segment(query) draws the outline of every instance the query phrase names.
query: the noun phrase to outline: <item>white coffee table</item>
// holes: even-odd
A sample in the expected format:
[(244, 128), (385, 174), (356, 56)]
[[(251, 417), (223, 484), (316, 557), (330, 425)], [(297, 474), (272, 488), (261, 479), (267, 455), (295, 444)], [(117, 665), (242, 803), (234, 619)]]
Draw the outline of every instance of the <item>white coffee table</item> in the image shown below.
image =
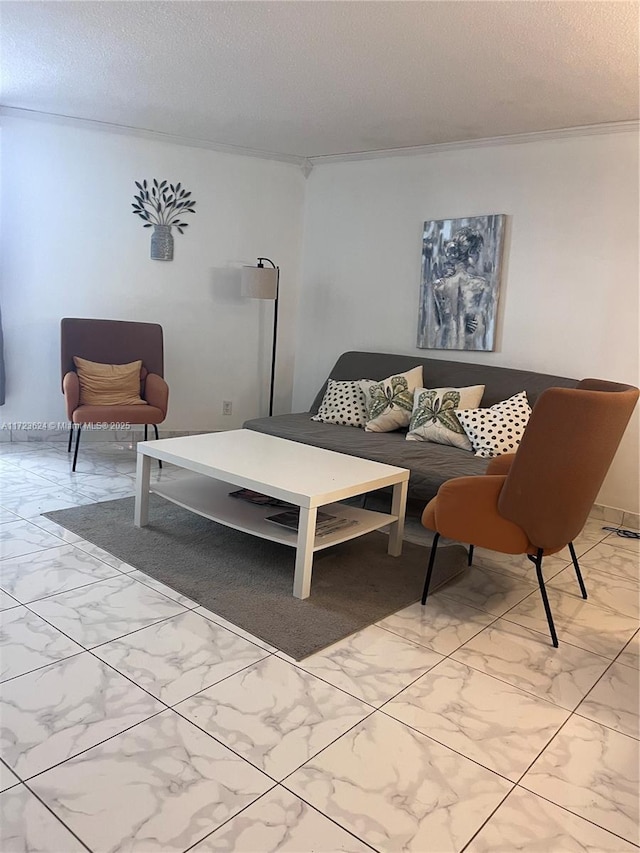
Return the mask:
[[(137, 468), (134, 524), (140, 528), (148, 523), (150, 493), (154, 493), (185, 508), (219, 523), (260, 537), (294, 547), (296, 554), (293, 595), (299, 598), (309, 597), (314, 552), (389, 525), (388, 553), (394, 557), (401, 554), (409, 470), (318, 448), (249, 430), (235, 430), (216, 433), (140, 442), (137, 447)], [(251, 489), (288, 502), (300, 508), (298, 531), (289, 530), (264, 519), (282, 510), (272, 506), (257, 506), (229, 496), (229, 492), (240, 487)], [(334, 503), (341, 500), (389, 486), (393, 487), (391, 513), (382, 513)], [(315, 536), (316, 517), (319, 506), (333, 514), (355, 520), (355, 524), (321, 536)], [(191, 471), (194, 475), (158, 483), (150, 483), (151, 459), (158, 459)]]

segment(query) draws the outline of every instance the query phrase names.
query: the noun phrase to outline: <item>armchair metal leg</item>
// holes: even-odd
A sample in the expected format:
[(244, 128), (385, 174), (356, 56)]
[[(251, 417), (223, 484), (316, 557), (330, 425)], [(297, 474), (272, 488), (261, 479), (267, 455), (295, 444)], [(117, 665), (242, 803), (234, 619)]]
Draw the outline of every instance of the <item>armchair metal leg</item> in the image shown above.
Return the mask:
[(580, 588), (583, 599), (587, 599), (587, 593), (575, 551), (572, 541), (568, 545), (571, 555), (573, 563), (577, 578)]
[[(144, 440), (147, 441), (148, 439), (148, 424), (144, 424)], [(153, 424), (154, 431), (155, 435), (155, 439), (158, 440), (159, 436), (157, 425)], [(162, 460), (158, 460), (159, 467), (161, 470), (163, 466), (162, 464)]]
[(438, 542), (440, 537), (440, 534), (436, 532), (434, 537), (425, 581), (421, 603), (425, 605), (428, 594), (432, 574), (434, 566)]
[(468, 553), (468, 566), (471, 566), (473, 561), (474, 547), (471, 543), (469, 546)]
[(68, 448), (67, 452), (69, 453), (71, 451), (73, 436), (74, 430), (74, 426), (73, 422), (71, 422), (69, 435)]
[(542, 565), (543, 549), (538, 549), (536, 557), (532, 559), (535, 564), (538, 581), (547, 619), (552, 642), (554, 647), (558, 648), (558, 641), (553, 619), (549, 603), (542, 573)]
[[(153, 424), (154, 431), (155, 435), (155, 439), (157, 440), (159, 439), (159, 435), (158, 428), (156, 424)], [(162, 469), (163, 465), (162, 464), (162, 460), (158, 459), (160, 469)], [(146, 427), (145, 425), (145, 440), (146, 438)]]
[(79, 447), (80, 439), (82, 428), (82, 424), (78, 424), (77, 427), (74, 456), (72, 468), (72, 472), (76, 472), (76, 465)]

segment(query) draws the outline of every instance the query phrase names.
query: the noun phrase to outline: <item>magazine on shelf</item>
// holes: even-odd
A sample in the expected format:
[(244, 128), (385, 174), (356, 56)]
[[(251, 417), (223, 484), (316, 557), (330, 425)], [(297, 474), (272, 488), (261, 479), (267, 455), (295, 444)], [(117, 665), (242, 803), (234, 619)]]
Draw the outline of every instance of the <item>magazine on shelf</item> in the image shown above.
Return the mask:
[[(342, 517), (338, 517), (318, 510), (316, 521), (316, 535), (321, 536), (326, 535), (333, 532), (356, 524), (356, 520)], [(299, 508), (283, 512), (271, 516), (267, 516), (266, 520), (297, 532), (299, 524)]]
[(283, 507), (292, 506), (292, 504), (274, 497), (245, 488), (243, 488), (230, 492), (229, 496), (257, 505), (266, 506)]

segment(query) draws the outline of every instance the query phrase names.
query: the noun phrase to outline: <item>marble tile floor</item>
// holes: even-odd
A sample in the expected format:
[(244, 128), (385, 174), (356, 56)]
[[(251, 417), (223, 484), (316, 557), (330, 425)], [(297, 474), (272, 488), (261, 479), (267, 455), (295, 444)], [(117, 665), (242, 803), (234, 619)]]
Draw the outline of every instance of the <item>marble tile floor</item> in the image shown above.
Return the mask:
[[(640, 557), (636, 543), (601, 529), (612, 521), (594, 513), (576, 543), (590, 597), (582, 601), (566, 553), (548, 560), (545, 574), (561, 643), (556, 651), (551, 646), (535, 580), (526, 561), (477, 549), (475, 566), (432, 595), (425, 609), (417, 603), (298, 663), (279, 651), (42, 516), (42, 511), (132, 495), (136, 457), (127, 443), (88, 443), (73, 476), (64, 442), (0, 443), (0, 851), (126, 853), (235, 851), (239, 853), (364, 851), (433, 853), (513, 851), (615, 853), (638, 850), (639, 630)], [(181, 474), (168, 466), (152, 476), (169, 479)]]

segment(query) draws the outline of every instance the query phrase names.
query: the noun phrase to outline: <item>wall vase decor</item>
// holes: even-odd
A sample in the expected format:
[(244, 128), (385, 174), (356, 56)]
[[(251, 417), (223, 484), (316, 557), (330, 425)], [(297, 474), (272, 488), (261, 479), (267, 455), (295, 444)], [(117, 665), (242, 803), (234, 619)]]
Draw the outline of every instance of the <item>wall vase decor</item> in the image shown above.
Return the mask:
[(424, 223), (418, 333), (417, 346), (421, 348), (478, 351), (493, 351), (495, 347), (495, 331), (506, 215), (487, 215), (455, 219), (428, 221)]
[(151, 259), (167, 261), (173, 260), (174, 240), (171, 231), (171, 226), (154, 224), (151, 239), (151, 248), (150, 255)]
[(174, 240), (170, 228), (175, 227), (181, 235), (189, 224), (181, 220), (185, 213), (195, 213), (195, 200), (191, 199), (191, 193), (182, 188), (181, 183), (171, 184), (165, 180), (158, 182), (155, 178), (150, 185), (146, 179), (141, 182), (135, 181), (139, 193), (134, 196), (133, 213), (143, 219), (145, 228), (153, 227), (154, 231), (151, 240), (151, 260), (173, 261)]

